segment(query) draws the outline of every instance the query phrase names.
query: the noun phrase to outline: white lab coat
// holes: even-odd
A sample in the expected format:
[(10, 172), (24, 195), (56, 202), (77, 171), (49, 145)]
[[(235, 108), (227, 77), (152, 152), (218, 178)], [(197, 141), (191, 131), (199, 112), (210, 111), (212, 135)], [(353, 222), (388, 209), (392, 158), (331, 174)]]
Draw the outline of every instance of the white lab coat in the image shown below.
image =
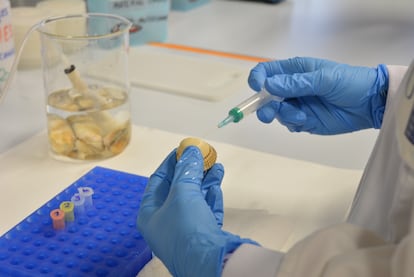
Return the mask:
[[(390, 74), (387, 104), (382, 127), (375, 146), (362, 178), (347, 221), (316, 232), (294, 245), (286, 254), (252, 245), (244, 244), (233, 253), (225, 265), (222, 277), (252, 277), (407, 277), (414, 277), (414, 111), (412, 114), (414, 95), (414, 62), (407, 71), (407, 67), (389, 66), (388, 70)], [(405, 77), (401, 83), (402, 77), (406, 71)]]

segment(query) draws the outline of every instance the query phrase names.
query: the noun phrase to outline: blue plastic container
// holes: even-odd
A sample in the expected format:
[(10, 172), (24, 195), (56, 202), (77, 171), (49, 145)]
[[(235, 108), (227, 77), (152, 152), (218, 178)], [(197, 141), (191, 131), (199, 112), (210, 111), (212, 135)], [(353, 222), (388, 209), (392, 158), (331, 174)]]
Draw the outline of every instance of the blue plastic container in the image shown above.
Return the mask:
[(206, 4), (210, 2), (210, 0), (171, 0), (171, 9), (174, 10), (183, 11), (187, 11)]
[[(144, 177), (100, 167), (96, 167), (26, 218), (0, 238), (0, 276), (26, 277), (51, 276), (61, 277), (68, 276), (98, 276), (135, 277), (138, 273), (152, 257), (151, 251), (136, 228), (136, 219), (142, 196), (148, 179)], [(75, 213), (74, 221), (66, 222), (64, 230), (55, 230), (49, 215), (51, 211), (59, 208), (60, 203), (70, 200), (72, 196), (78, 192), (78, 188), (93, 188), (92, 205), (87, 206), (81, 214)]]
[(167, 39), (168, 29), (168, 16), (170, 9), (170, 0), (87, 0), (87, 11), (91, 13), (106, 13), (120, 15), (130, 20), (133, 25), (130, 31), (130, 43), (132, 46), (137, 45), (141, 45), (153, 41), (158, 42), (162, 42)]

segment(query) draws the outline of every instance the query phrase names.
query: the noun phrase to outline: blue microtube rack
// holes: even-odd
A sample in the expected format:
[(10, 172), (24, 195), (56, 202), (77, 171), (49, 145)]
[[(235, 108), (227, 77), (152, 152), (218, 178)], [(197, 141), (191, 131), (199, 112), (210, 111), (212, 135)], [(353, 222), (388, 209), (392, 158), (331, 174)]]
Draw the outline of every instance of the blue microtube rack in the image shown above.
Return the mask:
[[(48, 202), (23, 220), (0, 238), (0, 276), (26, 277), (31, 276), (68, 276), (73, 277), (88, 276), (114, 276), (121, 277), (136, 276), (139, 272), (152, 257), (151, 251), (136, 228), (136, 219), (141, 200), (148, 178), (141, 176), (101, 167), (95, 167)], [(91, 187), (94, 191), (93, 198), (93, 206), (88, 208), (81, 214), (76, 214), (73, 222), (66, 222), (64, 230), (54, 230), (50, 215), (51, 211), (58, 208), (61, 201), (68, 201), (82, 187)]]

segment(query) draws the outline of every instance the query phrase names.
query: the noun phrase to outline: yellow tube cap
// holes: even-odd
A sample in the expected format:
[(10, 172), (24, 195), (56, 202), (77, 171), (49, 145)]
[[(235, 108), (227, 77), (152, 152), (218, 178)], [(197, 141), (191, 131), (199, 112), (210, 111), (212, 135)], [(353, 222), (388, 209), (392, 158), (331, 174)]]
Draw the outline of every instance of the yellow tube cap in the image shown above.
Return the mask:
[(209, 144), (201, 139), (192, 137), (187, 137), (189, 138), (186, 138), (181, 141), (177, 150), (177, 161), (181, 156), (185, 149), (190, 146), (195, 146), (199, 148), (203, 156), (204, 160), (204, 169), (205, 171), (211, 168), (214, 164), (216, 162), (217, 156), (216, 150)]

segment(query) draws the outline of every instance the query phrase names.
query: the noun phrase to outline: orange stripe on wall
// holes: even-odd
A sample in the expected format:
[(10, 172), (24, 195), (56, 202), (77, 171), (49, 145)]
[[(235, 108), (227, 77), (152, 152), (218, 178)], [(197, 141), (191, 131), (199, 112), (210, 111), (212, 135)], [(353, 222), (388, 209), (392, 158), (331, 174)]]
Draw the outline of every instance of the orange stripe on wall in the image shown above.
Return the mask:
[(202, 54), (213, 55), (223, 57), (249, 61), (258, 62), (263, 62), (271, 60), (267, 58), (245, 55), (241, 54), (237, 54), (226, 52), (219, 51), (200, 48), (193, 47), (189, 46), (175, 44), (165, 43), (154, 42), (150, 42), (149, 45), (159, 47), (177, 50), (197, 53)]

